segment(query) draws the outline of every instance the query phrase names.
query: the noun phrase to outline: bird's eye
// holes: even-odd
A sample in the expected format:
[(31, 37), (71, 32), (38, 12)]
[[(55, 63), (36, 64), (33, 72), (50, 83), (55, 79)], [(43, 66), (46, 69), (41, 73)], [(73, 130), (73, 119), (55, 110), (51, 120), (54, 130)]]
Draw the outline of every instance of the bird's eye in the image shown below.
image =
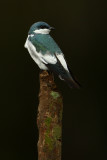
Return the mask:
[(45, 26), (41, 25), (40, 28), (42, 29), (47, 28)]

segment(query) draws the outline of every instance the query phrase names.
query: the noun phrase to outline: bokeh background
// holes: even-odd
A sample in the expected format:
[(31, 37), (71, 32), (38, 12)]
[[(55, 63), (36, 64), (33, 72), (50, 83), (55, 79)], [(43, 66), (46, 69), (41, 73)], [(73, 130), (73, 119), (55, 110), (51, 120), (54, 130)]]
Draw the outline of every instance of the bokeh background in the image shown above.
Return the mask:
[(107, 88), (106, 88), (107, 48), (107, 39), (106, 35), (107, 31), (107, 8), (106, 10), (107, 3), (103, 1), (97, 0), (90, 1), (88, 0), (71, 0), (61, 1), (56, 0), (52, 1), (48, 0), (43, 1), (33, 0), (7, 0), (0, 2), (0, 58), (1, 62), (0, 73), (0, 89), (1, 93), (0, 100), (0, 121), (1, 125), (0, 130), (0, 154), (1, 160), (37, 160), (37, 148), (36, 146), (38, 138), (38, 132), (36, 122), (38, 102), (39, 84), (39, 69), (29, 55), (27, 51), (24, 47), (25, 42), (29, 28), (34, 22), (41, 21), (45, 21), (56, 28), (51, 34), (58, 44), (64, 53), (68, 63), (79, 81), (83, 87), (79, 90), (74, 89), (70, 90), (67, 85), (57, 78), (55, 78), (57, 84), (63, 95), (64, 106), (63, 119), (63, 137), (62, 156), (62, 160), (72, 159), (73, 160), (84, 159), (86, 160), (95, 159), (107, 160), (107, 151), (106, 126), (107, 122), (106, 97)]

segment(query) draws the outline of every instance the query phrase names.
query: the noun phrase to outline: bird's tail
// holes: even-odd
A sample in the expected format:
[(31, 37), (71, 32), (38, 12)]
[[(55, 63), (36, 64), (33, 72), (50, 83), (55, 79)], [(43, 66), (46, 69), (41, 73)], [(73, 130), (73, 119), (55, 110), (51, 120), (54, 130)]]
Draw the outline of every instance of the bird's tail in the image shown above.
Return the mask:
[(49, 65), (47, 65), (49, 69), (49, 70), (53, 72), (57, 75), (58, 75), (60, 79), (65, 81), (68, 85), (70, 88), (78, 88), (79, 90), (80, 86), (80, 85), (76, 80), (73, 75), (74, 74), (72, 74), (64, 69), (64, 68), (60, 66), (61, 67), (59, 70), (59, 66), (57, 69), (55, 66), (47, 64)]
[(67, 76), (63, 78), (66, 83), (67, 83), (70, 88), (75, 88), (79, 89), (80, 88), (80, 84), (73, 78), (75, 77), (71, 77), (73, 76), (68, 73), (68, 76)]
[(67, 73), (69, 78), (67, 80), (65, 77), (65, 80), (70, 88), (75, 88), (80, 89), (81, 87), (80, 83), (77, 81), (72, 72), (69, 66), (67, 65), (69, 72)]
[(68, 66), (68, 70), (70, 71), (65, 70), (63, 66), (61, 64), (57, 57), (56, 56), (57, 60), (57, 63), (55, 64), (45, 64), (48, 68), (49, 70), (53, 72), (57, 75), (58, 75), (60, 79), (65, 81), (68, 85), (70, 88), (80, 88), (80, 84), (77, 82), (72, 73), (70, 69), (69, 68)]

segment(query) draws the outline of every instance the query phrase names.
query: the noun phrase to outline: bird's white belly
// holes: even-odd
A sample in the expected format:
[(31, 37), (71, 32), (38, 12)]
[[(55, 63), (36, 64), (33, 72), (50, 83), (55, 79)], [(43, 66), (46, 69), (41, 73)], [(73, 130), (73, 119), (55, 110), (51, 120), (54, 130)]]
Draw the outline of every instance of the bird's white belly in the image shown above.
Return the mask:
[(29, 53), (32, 58), (36, 63), (39, 67), (40, 69), (44, 70), (48, 70), (48, 69), (45, 64), (41, 61), (39, 56), (35, 48), (32, 43), (28, 40), (28, 37), (25, 44), (25, 48), (27, 48), (29, 52)]

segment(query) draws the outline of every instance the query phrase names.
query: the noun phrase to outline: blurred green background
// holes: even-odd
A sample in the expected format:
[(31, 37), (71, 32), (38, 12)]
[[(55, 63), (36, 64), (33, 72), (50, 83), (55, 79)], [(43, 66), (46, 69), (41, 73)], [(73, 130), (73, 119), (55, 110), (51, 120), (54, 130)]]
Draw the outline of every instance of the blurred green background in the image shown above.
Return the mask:
[(63, 123), (63, 137), (62, 156), (62, 160), (72, 159), (73, 160), (83, 159), (87, 160), (94, 159), (98, 159), (105, 160), (107, 157), (107, 139), (106, 126), (107, 122), (106, 115), (106, 94), (107, 90), (106, 86), (107, 50), (107, 39), (106, 35), (107, 31), (107, 8), (106, 10), (107, 3), (103, 1), (93, 0), (94, 1), (84, 0), (69, 0), (63, 1), (57, 0), (51, 1), (47, 0), (43, 1), (33, 0), (28, 1), (28, 0), (9, 0), (0, 2), (0, 42), (0, 58), (1, 62), (0, 73), (0, 88), (1, 92), (0, 101), (0, 121), (1, 125), (0, 130), (0, 154), (1, 160), (28, 160), (26, 159), (37, 160), (37, 148), (36, 146), (38, 138), (38, 133), (36, 121), (38, 103), (39, 83), (39, 69), (30, 56), (24, 46), (29, 28), (33, 23), (42, 20), (57, 28), (51, 34), (58, 44), (64, 53), (73, 73), (74, 73), (83, 87), (79, 90), (70, 90), (66, 84), (56, 78), (56, 82), (63, 95), (64, 102)]

